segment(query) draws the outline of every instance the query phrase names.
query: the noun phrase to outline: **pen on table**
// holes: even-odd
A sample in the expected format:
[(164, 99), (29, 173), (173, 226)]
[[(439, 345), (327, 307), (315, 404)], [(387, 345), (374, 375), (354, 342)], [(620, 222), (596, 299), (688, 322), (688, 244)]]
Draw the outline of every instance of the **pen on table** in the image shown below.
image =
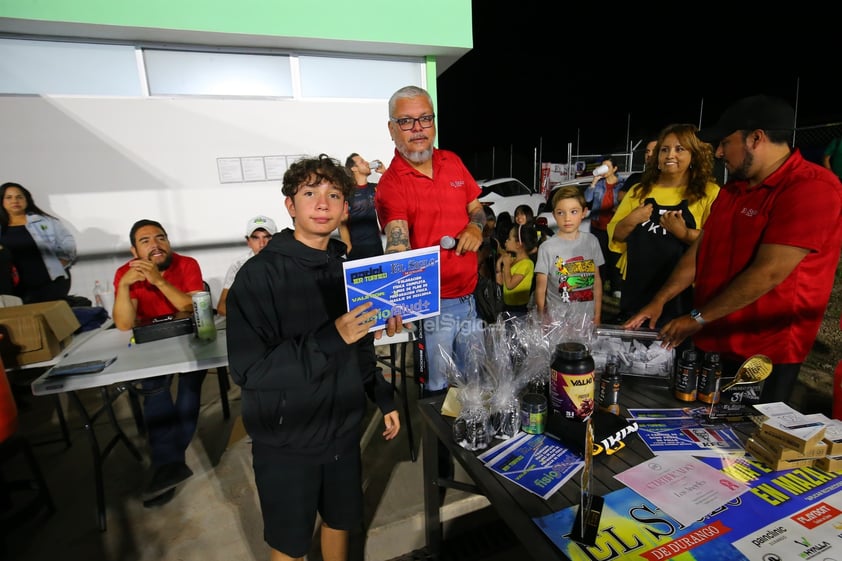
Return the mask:
[(792, 430), (804, 428), (815, 427), (823, 425), (825, 423), (817, 422), (808, 422), (808, 423), (792, 425), (783, 425), (783, 429)]

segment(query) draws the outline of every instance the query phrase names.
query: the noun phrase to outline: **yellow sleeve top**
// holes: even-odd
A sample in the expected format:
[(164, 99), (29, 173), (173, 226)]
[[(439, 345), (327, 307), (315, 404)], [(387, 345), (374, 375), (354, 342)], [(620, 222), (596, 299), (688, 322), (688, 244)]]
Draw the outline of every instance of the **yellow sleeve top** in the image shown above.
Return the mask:
[[(617, 224), (630, 214), (632, 210), (640, 206), (645, 198), (654, 198), (660, 206), (674, 206), (679, 204), (683, 198), (684, 188), (666, 187), (655, 184), (649, 194), (642, 198), (637, 195), (633, 188), (624, 196), (607, 228), (610, 250), (621, 254), (616, 265), (625, 279), (627, 264), (626, 246), (625, 242), (615, 242), (612, 237)], [(720, 188), (717, 184), (711, 182), (706, 185), (706, 196), (688, 205), (691, 213), (700, 227), (704, 225), (710, 213), (711, 205), (718, 195)]]
[(514, 289), (509, 290), (504, 283), (503, 288), (503, 299), (505, 304), (511, 306), (523, 306), (528, 304), (530, 299), (531, 293), (532, 281), (534, 274), (534, 264), (530, 258), (525, 258), (512, 264), (510, 269), (513, 276), (517, 274), (522, 274), (523, 278)]

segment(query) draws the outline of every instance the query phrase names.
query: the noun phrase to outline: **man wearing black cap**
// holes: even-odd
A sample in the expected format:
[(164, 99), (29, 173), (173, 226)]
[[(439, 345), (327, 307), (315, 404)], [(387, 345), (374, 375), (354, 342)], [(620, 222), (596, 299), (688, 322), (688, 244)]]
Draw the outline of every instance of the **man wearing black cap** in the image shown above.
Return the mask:
[(695, 345), (705, 352), (719, 352), (725, 359), (723, 377), (733, 376), (741, 363), (757, 353), (770, 357), (775, 367), (764, 385), (759, 402), (787, 401), (801, 366), (815, 341), (833, 285), (842, 245), (842, 184), (832, 172), (803, 158), (799, 150), (790, 147), (795, 120), (793, 107), (781, 99), (760, 95), (741, 99), (725, 111), (716, 125), (701, 131), (700, 137), (714, 145), (716, 158), (723, 160), (730, 179), (720, 192), (702, 233), (683, 256), (668, 280), (649, 304), (625, 324), (635, 329), (647, 320), (653, 328), (665, 302), (695, 282), (695, 310), (666, 324), (660, 331), (664, 347), (673, 348), (692, 335)]

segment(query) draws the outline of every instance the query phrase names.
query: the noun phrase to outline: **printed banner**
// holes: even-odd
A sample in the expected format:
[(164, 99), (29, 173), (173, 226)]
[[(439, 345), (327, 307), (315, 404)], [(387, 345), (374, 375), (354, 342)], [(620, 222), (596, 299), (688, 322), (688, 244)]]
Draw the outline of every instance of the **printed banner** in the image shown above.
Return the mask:
[(778, 561), (804, 559), (842, 559), (842, 474), (809, 467), (776, 472), (749, 457), (701, 457), (702, 461), (750, 487), (749, 491), (688, 526), (684, 526), (632, 490), (625, 488), (606, 495), (596, 546), (590, 547), (573, 542), (569, 537), (578, 506), (572, 506), (534, 521), (571, 561), (659, 561), (678, 558), (684, 561)]

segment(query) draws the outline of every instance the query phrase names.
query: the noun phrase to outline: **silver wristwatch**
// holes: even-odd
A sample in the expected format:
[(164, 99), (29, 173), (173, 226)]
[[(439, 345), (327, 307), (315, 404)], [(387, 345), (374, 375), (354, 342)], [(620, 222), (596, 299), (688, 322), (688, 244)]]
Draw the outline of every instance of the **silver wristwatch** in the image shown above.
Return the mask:
[(692, 309), (690, 312), (690, 317), (700, 324), (700, 325), (704, 325), (706, 322), (701, 313), (696, 309)]

